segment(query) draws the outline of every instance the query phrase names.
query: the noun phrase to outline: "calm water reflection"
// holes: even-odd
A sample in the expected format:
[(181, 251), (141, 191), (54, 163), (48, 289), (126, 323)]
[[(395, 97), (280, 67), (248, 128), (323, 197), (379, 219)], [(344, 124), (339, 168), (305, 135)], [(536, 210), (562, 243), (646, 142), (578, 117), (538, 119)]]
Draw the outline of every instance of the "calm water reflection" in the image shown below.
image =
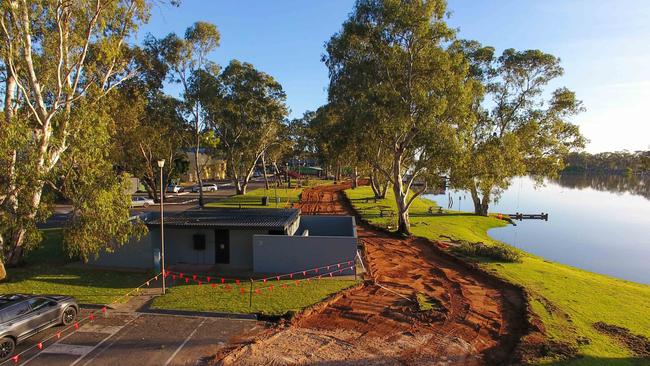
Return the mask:
[[(566, 175), (557, 180), (547, 182), (545, 186), (536, 188), (533, 181), (526, 177), (515, 179), (511, 187), (502, 196), (499, 202), (491, 206), (490, 212), (512, 213), (516, 212), (531, 213), (549, 212), (549, 221), (529, 220), (518, 222), (516, 227), (511, 226), (490, 230), (489, 235), (496, 239), (551, 260), (592, 271), (650, 285), (650, 179), (637, 177)], [(453, 209), (472, 210), (472, 205), (469, 193), (449, 191), (453, 198)], [(448, 204), (448, 194), (426, 196), (445, 208)]]

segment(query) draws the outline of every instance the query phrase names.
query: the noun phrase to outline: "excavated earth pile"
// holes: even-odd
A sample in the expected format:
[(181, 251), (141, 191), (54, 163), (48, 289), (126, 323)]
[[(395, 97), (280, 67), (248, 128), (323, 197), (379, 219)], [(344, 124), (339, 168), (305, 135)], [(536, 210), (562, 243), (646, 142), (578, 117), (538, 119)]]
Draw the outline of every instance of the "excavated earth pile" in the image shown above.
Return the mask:
[[(283, 365), (287, 364), (348, 365), (504, 365), (518, 362), (518, 342), (527, 331), (526, 300), (521, 291), (453, 258), (438, 249), (427, 240), (415, 238), (399, 238), (360, 222), (357, 235), (364, 244), (368, 278), (365, 285), (348, 291), (315, 310), (296, 317), (288, 325), (273, 329), (253, 343), (233, 352), (221, 361), (226, 365)], [(341, 192), (350, 185), (340, 184), (313, 188), (303, 191), (300, 207), (303, 214), (322, 214), (349, 215), (354, 213)], [(421, 311), (417, 300), (418, 296), (432, 305), (428, 311)]]

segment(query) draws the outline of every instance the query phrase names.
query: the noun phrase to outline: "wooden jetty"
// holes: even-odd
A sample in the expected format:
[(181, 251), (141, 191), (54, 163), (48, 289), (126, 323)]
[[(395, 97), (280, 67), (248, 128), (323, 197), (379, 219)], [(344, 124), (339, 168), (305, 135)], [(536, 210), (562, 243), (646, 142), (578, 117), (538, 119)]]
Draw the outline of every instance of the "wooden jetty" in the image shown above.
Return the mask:
[(508, 214), (509, 217), (514, 220), (521, 220), (519, 221), (526, 219), (536, 219), (548, 221), (548, 213), (534, 214), (525, 214), (517, 212), (518, 213), (512, 214)]

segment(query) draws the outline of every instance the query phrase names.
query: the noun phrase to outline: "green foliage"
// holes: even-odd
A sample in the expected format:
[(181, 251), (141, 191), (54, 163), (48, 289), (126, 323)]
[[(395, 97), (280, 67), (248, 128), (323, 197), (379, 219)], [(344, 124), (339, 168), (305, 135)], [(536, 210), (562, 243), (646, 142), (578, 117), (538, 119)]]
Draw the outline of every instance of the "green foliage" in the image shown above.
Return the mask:
[[(222, 288), (213, 288), (208, 285), (178, 283), (169, 289), (167, 295), (156, 297), (151, 305), (153, 309), (164, 309), (198, 311), (228, 312), (237, 313), (259, 313), (267, 315), (283, 315), (291, 311), (298, 311), (306, 307), (323, 300), (330, 295), (343, 290), (356, 284), (355, 280), (341, 279), (321, 279), (323, 280), (302, 281), (298, 287), (290, 280), (273, 281), (265, 283), (255, 282), (253, 289), (261, 289), (274, 285), (273, 291), (262, 290), (260, 294), (253, 293), (252, 306), (249, 306), (250, 285), (244, 281), (243, 286), (245, 293), (240, 293), (239, 289), (234, 283), (230, 283), (231, 289), (228, 291)], [(284, 284), (288, 288), (280, 288)]]
[(29, 252), (25, 257), (26, 266), (19, 268), (15, 268), (10, 271), (8, 278), (0, 283), (0, 293), (49, 294), (73, 295), (80, 303), (107, 304), (114, 301), (149, 278), (149, 274), (140, 273), (115, 272), (100, 270), (79, 268), (68, 265), (69, 260), (63, 247), (62, 239), (63, 235), (60, 229), (44, 230), (43, 241), (35, 250)]
[(452, 251), (457, 254), (469, 257), (480, 257), (503, 262), (521, 262), (521, 252), (516, 249), (501, 243), (496, 243), (491, 245), (487, 245), (483, 243), (471, 243), (464, 241), (453, 247), (452, 246)]
[(526, 174), (538, 177), (552, 176), (562, 169), (563, 158), (570, 150), (583, 147), (585, 140), (580, 134), (577, 126), (569, 122), (569, 118), (583, 111), (581, 103), (570, 90), (563, 88), (555, 90), (547, 103), (543, 99), (544, 88), (553, 80), (564, 73), (556, 57), (537, 50), (516, 51), (512, 49), (506, 49), (500, 57), (495, 57), (493, 47), (484, 47), (474, 41), (457, 41), (452, 46), (453, 51), (464, 56), (470, 64), (470, 77), (481, 83), (483, 87), (474, 89), (471, 113), (476, 122), (462, 133), (462, 144), (455, 158), (451, 174), (451, 182), (454, 187), (470, 191), (475, 205), (475, 213), (487, 215), (488, 207), (509, 185), (513, 177)]
[(174, 98), (164, 95), (161, 90), (148, 90), (146, 84), (133, 82), (127, 85), (105, 99), (105, 105), (110, 105), (111, 110), (110, 117), (114, 126), (115, 130), (111, 140), (111, 158), (116, 166), (142, 180), (150, 197), (157, 200), (159, 196), (159, 179), (160, 169), (157, 164), (158, 160), (165, 159), (167, 164), (163, 167), (164, 183), (177, 177), (186, 172), (189, 166), (184, 151), (190, 145), (191, 132), (184, 120), (182, 114), (182, 103)]
[(404, 2), (395, 0), (376, 1), (362, 0), (357, 2), (353, 12), (343, 25), (343, 29), (329, 40), (324, 60), (330, 71), (329, 102), (341, 121), (338, 129), (341, 137), (349, 140), (358, 156), (389, 180), (395, 193), (399, 232), (410, 233), (409, 210), (413, 200), (406, 198), (414, 179), (428, 183), (448, 170), (459, 144), (457, 132), (473, 121), (468, 111), (476, 81), (467, 77), (467, 60), (445, 47), (454, 39), (454, 31), (444, 22), (446, 2), (437, 0)]
[(565, 160), (565, 167), (564, 172), (578, 172), (601, 173), (626, 174), (641, 174), (650, 172), (650, 151), (637, 151), (635, 152), (621, 151), (615, 152), (606, 152), (594, 154), (590, 154), (586, 152), (574, 152), (569, 154)]
[[(0, 191), (0, 239), (3, 249), (3, 261), (13, 266), (21, 264), (24, 252), (33, 248), (39, 236), (35, 223), (45, 219), (50, 211), (49, 206), (53, 194), (73, 202), (75, 215), (82, 216), (89, 210), (82, 202), (92, 195), (89, 186), (98, 191), (103, 201), (121, 202), (118, 178), (114, 176), (107, 154), (108, 139), (112, 130), (101, 101), (117, 87), (133, 76), (133, 61), (136, 54), (128, 45), (129, 38), (136, 33), (139, 25), (148, 19), (149, 3), (144, 0), (127, 1), (110, 0), (90, 6), (86, 2), (45, 0), (40, 2), (18, 1), (4, 1), (0, 6), (2, 45), (0, 49), (0, 66), (5, 72), (5, 79), (2, 85), (5, 105), (0, 137), (1, 174)], [(77, 221), (74, 229), (90, 230), (92, 220), (102, 220), (104, 215), (118, 219), (113, 225), (127, 225), (128, 211), (118, 204), (115, 208), (103, 206), (113, 211), (86, 217), (83, 223)], [(89, 243), (83, 240), (78, 246), (85, 246)]]
[(201, 86), (193, 82), (191, 89), (200, 100), (205, 109), (206, 122), (221, 142), (220, 149), (226, 156), (228, 169), (239, 194), (245, 193), (246, 187), (253, 173), (256, 163), (271, 145), (278, 143), (283, 120), (288, 112), (285, 102), (286, 96), (281, 86), (272, 76), (257, 70), (250, 64), (232, 60), (218, 77), (203, 75), (201, 83), (211, 86), (202, 91)]
[(422, 293), (416, 293), (416, 300), (420, 311), (430, 311), (432, 310), (441, 311), (445, 308), (437, 299), (431, 298), (426, 295)]

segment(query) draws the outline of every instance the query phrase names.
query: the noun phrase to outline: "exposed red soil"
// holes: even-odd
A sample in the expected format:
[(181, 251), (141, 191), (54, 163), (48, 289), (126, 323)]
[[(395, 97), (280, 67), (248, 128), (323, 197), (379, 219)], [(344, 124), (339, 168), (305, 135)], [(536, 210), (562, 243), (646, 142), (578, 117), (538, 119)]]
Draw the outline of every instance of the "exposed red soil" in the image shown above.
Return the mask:
[[(520, 289), (502, 282), (442, 252), (428, 241), (420, 238), (399, 238), (358, 222), (358, 236), (365, 246), (365, 261), (369, 267), (369, 280), (366, 285), (349, 291), (313, 312), (297, 317), (289, 326), (237, 351), (224, 359), (224, 364), (250, 365), (259, 364), (338, 364), (355, 365), (361, 364), (402, 365), (504, 365), (518, 362), (517, 347), (522, 336), (527, 332), (526, 301)], [(323, 214), (350, 215), (353, 211), (341, 193), (349, 184), (339, 184), (308, 189), (303, 192), (300, 207), (303, 214)], [(442, 307), (436, 311), (420, 312), (414, 299), (417, 292), (436, 300)]]

